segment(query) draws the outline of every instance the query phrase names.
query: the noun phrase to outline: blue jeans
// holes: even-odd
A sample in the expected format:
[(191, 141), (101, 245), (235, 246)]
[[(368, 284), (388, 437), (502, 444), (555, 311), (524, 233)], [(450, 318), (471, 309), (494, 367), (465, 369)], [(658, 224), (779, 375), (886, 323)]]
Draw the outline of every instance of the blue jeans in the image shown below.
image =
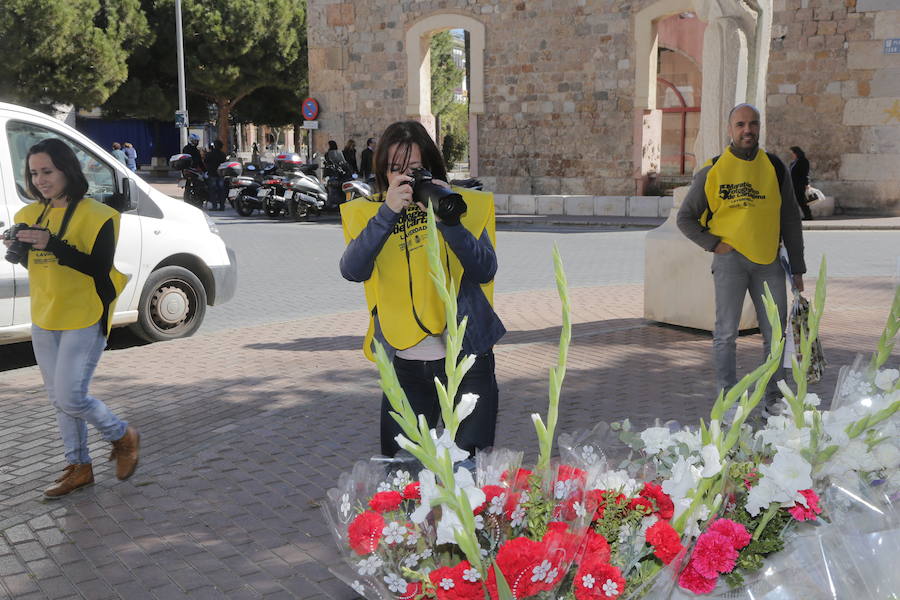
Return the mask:
[[(766, 266), (752, 262), (736, 250), (723, 254), (714, 254), (712, 266), (715, 289), (716, 319), (713, 335), (714, 361), (718, 389), (728, 390), (737, 383), (736, 366), (736, 340), (745, 296), (749, 291), (756, 313), (763, 339), (763, 359), (767, 359), (771, 346), (772, 330), (768, 320), (762, 299), (764, 294), (763, 284), (767, 283), (777, 306), (783, 330), (787, 311), (786, 274), (778, 259)], [(767, 396), (772, 399), (779, 395), (776, 382), (784, 377), (784, 370), (780, 368), (773, 376), (767, 388)]]
[[(471, 452), (493, 446), (497, 419), (499, 395), (495, 374), (495, 364), (493, 351), (477, 356), (476, 361), (461, 382), (457, 395), (456, 402), (465, 392), (478, 394), (479, 398), (472, 413), (462, 421), (457, 432), (456, 443), (462, 449)], [(414, 361), (395, 357), (393, 363), (399, 382), (407, 397), (414, 412), (425, 416), (429, 428), (435, 428), (440, 418), (440, 407), (434, 379), (438, 378), (445, 386), (447, 381), (443, 359), (428, 361)], [(394, 438), (403, 431), (389, 413), (392, 409), (387, 397), (383, 394), (381, 414), (381, 447), (383, 455), (392, 457), (400, 450)]]
[(46, 330), (32, 324), (32, 344), (50, 401), (56, 410), (58, 423), (65, 451), (66, 460), (71, 464), (91, 463), (88, 447), (87, 422), (98, 429), (103, 439), (110, 441), (122, 439), (128, 424), (116, 417), (102, 401), (88, 395), (88, 386), (107, 341), (98, 324), (86, 328), (71, 330)]

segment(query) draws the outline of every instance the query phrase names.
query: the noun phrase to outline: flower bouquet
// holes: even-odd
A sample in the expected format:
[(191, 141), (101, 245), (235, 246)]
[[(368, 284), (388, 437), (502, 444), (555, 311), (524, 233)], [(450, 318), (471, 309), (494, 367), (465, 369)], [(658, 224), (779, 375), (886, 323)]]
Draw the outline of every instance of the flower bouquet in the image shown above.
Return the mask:
[[(817, 411), (818, 397), (807, 393), (806, 373), (825, 302), (825, 261), (798, 352), (792, 363), (796, 390), (779, 381), (787, 408), (783, 417), (770, 417), (763, 427), (751, 427), (751, 417), (780, 361), (784, 343), (775, 305), (767, 291), (766, 305), (775, 341), (767, 361), (715, 401), (709, 420), (689, 429), (670, 423), (635, 432), (628, 421), (598, 425), (593, 431), (560, 435), (560, 458), (553, 458), (552, 447), (571, 331), (566, 283), (558, 251), (554, 250), (557, 285), (563, 308), (558, 363), (550, 372), (550, 398), (546, 418), (532, 415), (539, 442), (539, 460), (527, 469), (518, 450), (497, 449), (471, 457), (453, 443), (459, 423), (471, 413), (478, 397), (465, 395), (454, 405), (458, 386), (475, 357), (459, 357), (466, 320), (457, 323), (455, 291), (447, 286), (432, 225), (427, 242), (432, 279), (447, 308), (447, 386), (436, 381), (444, 429), (439, 433), (413, 412), (382, 347), (375, 347), (382, 386), (403, 432), (396, 442), (418, 462), (360, 462), (329, 491), (324, 512), (346, 561), (335, 573), (366, 598), (507, 600), (515, 598), (633, 600), (715, 594), (774, 600), (841, 597), (821, 594), (822, 570), (855, 579), (882, 576), (881, 569), (864, 571), (857, 560), (824, 560), (812, 546), (858, 540), (852, 551), (871, 550), (876, 540), (898, 550), (896, 535), (897, 444), (898, 377), (883, 367), (900, 323), (900, 290), (875, 358), (867, 370), (849, 370), (832, 411)], [(847, 512), (872, 506), (865, 519), (842, 516), (829, 505), (842, 489)], [(826, 558), (843, 557), (834, 550)]]

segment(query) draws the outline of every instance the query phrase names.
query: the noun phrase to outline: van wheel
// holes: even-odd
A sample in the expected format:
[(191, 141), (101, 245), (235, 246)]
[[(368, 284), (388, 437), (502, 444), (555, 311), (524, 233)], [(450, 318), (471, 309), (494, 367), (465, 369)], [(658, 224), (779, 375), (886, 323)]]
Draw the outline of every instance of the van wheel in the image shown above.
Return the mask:
[(132, 325), (132, 330), (140, 337), (148, 341), (165, 341), (189, 336), (196, 332), (204, 318), (207, 300), (206, 291), (199, 279), (190, 271), (182, 267), (168, 266), (153, 272), (148, 279), (143, 289), (140, 300), (138, 321)]

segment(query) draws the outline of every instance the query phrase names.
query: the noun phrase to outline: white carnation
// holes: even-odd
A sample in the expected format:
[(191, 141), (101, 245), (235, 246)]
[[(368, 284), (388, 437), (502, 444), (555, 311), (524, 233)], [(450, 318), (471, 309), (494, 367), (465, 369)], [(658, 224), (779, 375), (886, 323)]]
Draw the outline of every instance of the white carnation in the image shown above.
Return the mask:
[(900, 370), (896, 369), (883, 369), (877, 374), (874, 381), (875, 385), (881, 390), (888, 391), (892, 389), (894, 381), (900, 376)]

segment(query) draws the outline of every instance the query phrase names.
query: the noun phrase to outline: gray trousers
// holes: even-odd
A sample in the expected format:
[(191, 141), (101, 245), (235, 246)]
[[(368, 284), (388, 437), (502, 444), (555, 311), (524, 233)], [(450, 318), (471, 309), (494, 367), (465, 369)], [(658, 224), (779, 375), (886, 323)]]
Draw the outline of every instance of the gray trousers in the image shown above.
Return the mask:
[[(754, 263), (738, 252), (734, 250), (725, 254), (714, 254), (712, 267), (715, 289), (716, 319), (713, 335), (713, 348), (717, 385), (717, 389), (729, 389), (737, 382), (736, 367), (736, 340), (745, 296), (748, 291), (755, 308), (764, 342), (763, 360), (767, 359), (771, 346), (772, 330), (768, 320), (763, 302), (764, 289), (762, 284), (767, 283), (778, 308), (779, 317), (783, 330), (787, 311), (786, 274), (778, 259), (766, 266)], [(776, 382), (784, 377), (784, 369), (780, 367), (768, 385), (766, 397), (770, 399), (779, 397)]]

